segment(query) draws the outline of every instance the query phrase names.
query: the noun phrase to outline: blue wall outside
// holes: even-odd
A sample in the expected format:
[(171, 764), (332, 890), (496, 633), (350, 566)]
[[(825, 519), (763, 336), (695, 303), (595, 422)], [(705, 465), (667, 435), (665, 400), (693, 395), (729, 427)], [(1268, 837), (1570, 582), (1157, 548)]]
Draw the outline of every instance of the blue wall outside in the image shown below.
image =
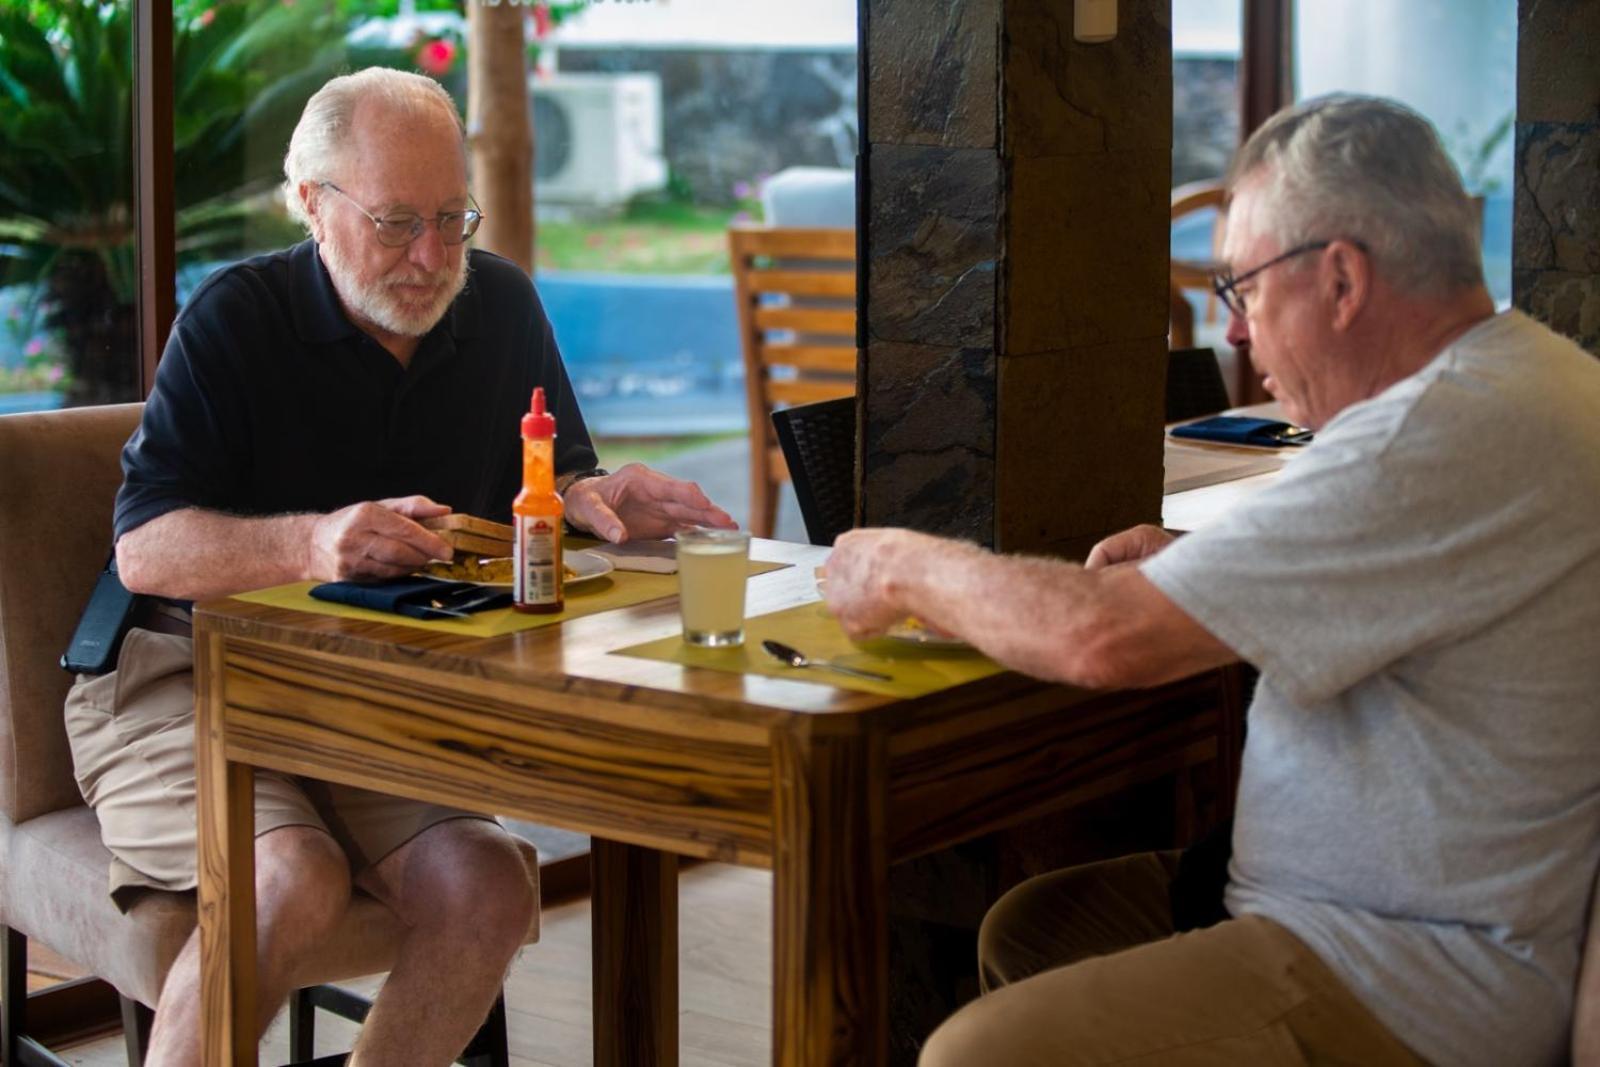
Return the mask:
[[(648, 436), (743, 431), (746, 425), (742, 367), (731, 276), (636, 276), (543, 271), (536, 281), (592, 434)], [(0, 394), (0, 413), (52, 408), (60, 405), (59, 393)], [(178, 280), (180, 301), (220, 263), (187, 267)], [(21, 341), (0, 337), (0, 367), (20, 366), (23, 357)], [(27, 298), (23, 289), (0, 290), (0, 316)]]
[(746, 421), (742, 365), (731, 276), (618, 275), (544, 271), (535, 280), (591, 433), (609, 435), (664, 435), (744, 430)]

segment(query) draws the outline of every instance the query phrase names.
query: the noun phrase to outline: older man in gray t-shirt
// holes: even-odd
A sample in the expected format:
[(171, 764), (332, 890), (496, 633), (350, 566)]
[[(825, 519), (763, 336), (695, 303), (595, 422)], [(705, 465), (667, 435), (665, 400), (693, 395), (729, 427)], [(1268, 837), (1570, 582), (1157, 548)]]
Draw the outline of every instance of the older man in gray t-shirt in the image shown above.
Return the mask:
[(1343, 96), (1308, 101), (1274, 117), (1245, 144), (1229, 175), (1230, 206), (1217, 291), (1231, 310), (1230, 341), (1246, 349), (1290, 418), (1317, 429), (1317, 439), (1263, 491), (1215, 524), (1181, 539), (1147, 526), (1106, 539), (1083, 564), (1005, 557), (904, 530), (859, 530), (841, 537), (828, 566), (828, 603), (851, 635), (874, 634), (908, 613), (961, 636), (1013, 669), (1085, 686), (1148, 686), (1243, 658), (1262, 672), (1249, 719), (1223, 922), (1174, 937), (1172, 856), (1151, 853), (1034, 878), (1006, 895), (985, 919), (978, 956), (986, 995), (953, 1016), (925, 1046), (923, 1064), (1235, 1063), (1546, 1064), (1565, 1059), (1586, 917), (1600, 850), (1600, 361), (1516, 311), (1496, 314), (1478, 266), (1477, 215), (1431, 126), (1391, 101)]
[(1558, 1060), (1565, 1046), (1579, 942), (1600, 845), (1600, 449), (1600, 364), (1515, 311), (1479, 323), (1412, 377), (1339, 413), (1269, 489), (1216, 525), (1182, 539), (1142, 564), (1143, 574), (1187, 613), (1261, 670), (1243, 763), (1227, 909), (1274, 919), (1312, 947), (1398, 1035), (1435, 1063), (1527, 1063)]

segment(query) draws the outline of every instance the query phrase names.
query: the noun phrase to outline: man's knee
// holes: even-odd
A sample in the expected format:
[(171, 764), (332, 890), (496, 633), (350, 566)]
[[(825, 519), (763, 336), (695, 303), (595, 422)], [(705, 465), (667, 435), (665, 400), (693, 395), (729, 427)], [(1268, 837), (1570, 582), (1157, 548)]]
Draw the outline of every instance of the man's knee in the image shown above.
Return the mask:
[(256, 839), (257, 916), (273, 943), (286, 940), (273, 934), (293, 932), (292, 940), (297, 944), (313, 944), (335, 928), (349, 907), (351, 878), (347, 859), (331, 835), (317, 827), (290, 826), (268, 831)]
[(435, 825), (414, 840), (415, 847), (405, 864), (401, 914), (408, 924), (469, 931), (495, 943), (520, 944), (531, 923), (538, 903), (536, 891), (520, 849), (509, 833), (494, 823), (472, 819), (457, 819)]

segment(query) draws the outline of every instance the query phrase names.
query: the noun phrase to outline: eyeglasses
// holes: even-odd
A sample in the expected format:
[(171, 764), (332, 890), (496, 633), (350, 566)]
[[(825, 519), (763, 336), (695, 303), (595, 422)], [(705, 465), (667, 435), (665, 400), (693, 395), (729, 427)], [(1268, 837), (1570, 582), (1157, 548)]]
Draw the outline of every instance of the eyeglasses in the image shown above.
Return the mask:
[[(1238, 291), (1237, 286), (1273, 266), (1306, 253), (1327, 248), (1332, 244), (1331, 239), (1306, 243), (1291, 249), (1237, 276), (1226, 270), (1217, 273), (1213, 280), (1213, 289), (1224, 304), (1233, 314), (1242, 317), (1246, 315), (1246, 295)], [(1366, 247), (1359, 242), (1352, 242), (1364, 251)]]
[(402, 247), (408, 245), (423, 233), (428, 223), (433, 223), (437, 226), (442, 242), (447, 245), (460, 245), (475, 233), (484, 216), (475, 206), (464, 210), (442, 213), (432, 218), (425, 218), (414, 212), (396, 212), (380, 217), (370, 213), (332, 182), (323, 181), (318, 184), (337, 193), (374, 223), (379, 242), (386, 247)]

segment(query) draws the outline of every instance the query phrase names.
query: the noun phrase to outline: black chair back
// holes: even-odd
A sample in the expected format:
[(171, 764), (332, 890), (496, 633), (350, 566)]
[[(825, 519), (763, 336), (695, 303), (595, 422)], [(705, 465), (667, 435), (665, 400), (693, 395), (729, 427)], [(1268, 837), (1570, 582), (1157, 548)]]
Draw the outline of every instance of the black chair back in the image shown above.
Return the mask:
[(771, 415), (776, 435), (789, 471), (809, 540), (814, 545), (832, 545), (838, 535), (854, 527), (855, 516), (856, 397), (850, 396), (777, 410)]
[(1226, 410), (1231, 404), (1214, 350), (1206, 348), (1173, 349), (1169, 354), (1165, 408), (1165, 421), (1169, 423), (1183, 421)]

